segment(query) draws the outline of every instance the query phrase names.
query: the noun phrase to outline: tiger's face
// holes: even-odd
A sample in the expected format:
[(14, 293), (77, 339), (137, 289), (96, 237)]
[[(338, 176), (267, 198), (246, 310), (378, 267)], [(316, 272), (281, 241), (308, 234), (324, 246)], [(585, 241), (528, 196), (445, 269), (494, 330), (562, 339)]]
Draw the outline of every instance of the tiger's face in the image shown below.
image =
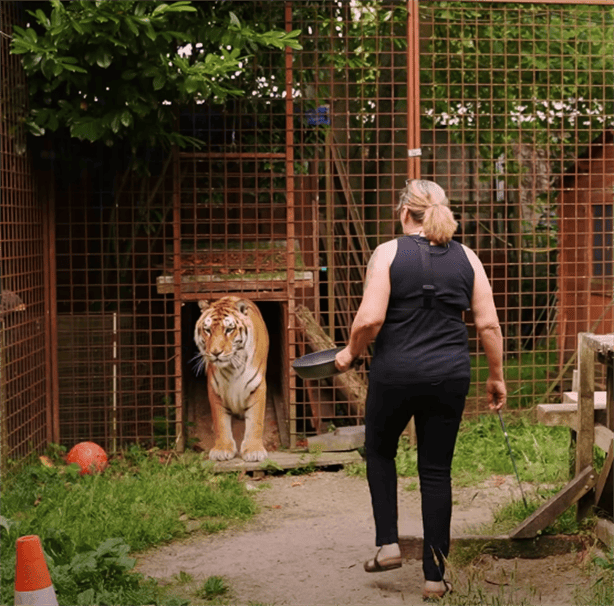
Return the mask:
[(246, 316), (242, 313), (240, 307), (233, 305), (228, 305), (228, 301), (219, 300), (206, 307), (206, 302), (200, 306), (205, 309), (196, 323), (194, 337), (195, 342), (201, 354), (203, 363), (212, 364), (219, 368), (231, 366), (238, 369), (244, 361), (244, 350), (247, 334)]

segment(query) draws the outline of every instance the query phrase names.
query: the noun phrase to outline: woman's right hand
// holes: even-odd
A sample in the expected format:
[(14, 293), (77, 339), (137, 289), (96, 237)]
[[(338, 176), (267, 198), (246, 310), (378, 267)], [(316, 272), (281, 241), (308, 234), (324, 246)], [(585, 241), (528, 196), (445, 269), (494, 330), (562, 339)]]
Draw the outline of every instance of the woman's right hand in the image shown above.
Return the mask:
[(488, 404), (491, 410), (498, 411), (505, 405), (507, 397), (507, 392), (505, 382), (502, 380), (496, 380), (489, 377), (486, 382), (487, 398)]

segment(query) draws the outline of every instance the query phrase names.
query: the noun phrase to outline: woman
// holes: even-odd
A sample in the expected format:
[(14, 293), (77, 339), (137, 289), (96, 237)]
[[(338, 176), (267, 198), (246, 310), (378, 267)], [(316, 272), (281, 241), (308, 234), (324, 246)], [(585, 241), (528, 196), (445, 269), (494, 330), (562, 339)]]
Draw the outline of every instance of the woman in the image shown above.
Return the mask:
[(448, 589), (444, 576), (445, 561), (449, 551), (452, 502), (450, 472), (454, 447), (470, 381), (470, 360), (467, 331), (461, 314), (469, 307), (490, 367), (486, 387), (490, 409), (498, 410), (505, 404), (506, 396), (502, 358), (502, 336), (489, 282), (481, 263), (473, 251), (451, 239), (457, 227), (444, 190), (434, 182), (408, 179), (397, 206), (404, 236), (377, 246), (368, 264), (363, 298), (352, 325), (349, 343), (336, 357), (336, 367), (344, 372), (375, 337), (376, 341), (371, 365), (365, 418), (367, 474), (375, 522), (377, 554), (364, 564), (366, 572), (379, 572), (400, 567), (402, 562), (398, 541), (396, 455), (399, 437), (413, 416), (416, 427), (424, 539), (423, 568), (425, 577), (424, 598), (444, 595)]

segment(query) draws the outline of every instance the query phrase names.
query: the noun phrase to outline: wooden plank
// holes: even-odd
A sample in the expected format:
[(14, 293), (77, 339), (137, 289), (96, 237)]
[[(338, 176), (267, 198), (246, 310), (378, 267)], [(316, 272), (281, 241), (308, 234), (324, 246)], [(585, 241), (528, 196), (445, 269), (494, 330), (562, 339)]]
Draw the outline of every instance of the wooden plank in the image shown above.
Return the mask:
[[(614, 450), (614, 351), (610, 351), (605, 358), (606, 370), (606, 385), (608, 400), (608, 404), (605, 423), (607, 430), (611, 432), (612, 438), (608, 455)], [(599, 497), (596, 501), (597, 506), (605, 512), (610, 518), (614, 517), (614, 464), (610, 469), (609, 475), (605, 480), (604, 486)], [(596, 440), (598, 435), (596, 427)], [(610, 546), (613, 546), (611, 541)]]
[(592, 333), (580, 333), (583, 339), (585, 347), (596, 353), (604, 354), (610, 353), (614, 351), (614, 334), (597, 335)]
[(334, 143), (331, 147), (335, 167), (340, 180), (348, 208), (349, 214), (352, 220), (352, 223), (357, 232), (358, 239), (363, 253), (367, 256), (371, 251), (364, 230), (364, 219), (361, 215), (355, 201), (352, 189), (350, 185), (343, 160), (336, 146)]
[[(576, 403), (564, 403), (560, 404), (541, 404), (537, 406), (537, 420), (544, 425), (553, 426), (567, 426), (574, 429), (577, 429), (577, 415), (578, 407)], [(601, 403), (594, 402), (594, 410), (597, 414), (606, 409), (605, 401)], [(604, 416), (602, 413), (600, 416)]]
[[(245, 277), (239, 277), (231, 279), (216, 275), (181, 275), (181, 292), (188, 293), (229, 292), (242, 291), (283, 290), (287, 288), (287, 279), (286, 272), (276, 272), (276, 276), (271, 278)], [(158, 294), (172, 294), (174, 290), (174, 279), (172, 275), (165, 274), (157, 277), (156, 284)], [(295, 280), (302, 287), (313, 287), (313, 272), (307, 271), (295, 271)]]
[(614, 432), (606, 427), (600, 424), (595, 424), (595, 444), (599, 447), (606, 453), (610, 450), (612, 443), (614, 439)]
[[(367, 390), (367, 386), (354, 369), (341, 374), (335, 375), (334, 380), (335, 387), (341, 389), (348, 399), (351, 409), (354, 414), (362, 414), (366, 400)], [(316, 351), (334, 348), (335, 344), (328, 336), (315, 320), (310, 310), (304, 306), (297, 306), (296, 315), (299, 325), (304, 331), (312, 348)]]
[(595, 491), (595, 503), (598, 504), (600, 500), (609, 477), (611, 478), (612, 467), (614, 460), (614, 442), (611, 442), (607, 457), (596, 484)]
[[(585, 547), (583, 538), (576, 535), (543, 535), (535, 538), (525, 539), (512, 539), (506, 535), (484, 536), (467, 535), (463, 536), (451, 537), (450, 545), (452, 554), (457, 550), (469, 550), (476, 553), (492, 555), (504, 559), (522, 558), (527, 559), (541, 559), (549, 556), (560, 555), (580, 550)], [(403, 558), (414, 560), (422, 560), (423, 548), (423, 538), (412, 536), (400, 536), (399, 544)]]
[(287, 411), (280, 393), (274, 389), (270, 389), (270, 396), (273, 401), (276, 417), (278, 429), (282, 446), (286, 448), (290, 448), (290, 430), (287, 415)]
[[(565, 404), (569, 403), (573, 403), (577, 404), (578, 398), (578, 391), (571, 391), (569, 392), (563, 392), (563, 398), (562, 403)], [(595, 394), (594, 401), (596, 405), (605, 406), (607, 401), (607, 391), (595, 391), (594, 394)]]
[(596, 537), (609, 548), (612, 549), (614, 548), (614, 524), (611, 520), (600, 519), (597, 523), (595, 530)]
[[(550, 405), (537, 405), (537, 420), (541, 423), (548, 426), (565, 426), (577, 432), (578, 427), (577, 414), (577, 405), (573, 404), (554, 404)], [(614, 432), (601, 423), (596, 422), (594, 426), (594, 444), (607, 453), (614, 438)], [(603, 412), (605, 408), (605, 403), (603, 406), (595, 405), (596, 417), (599, 412), (599, 418), (604, 417)]]
[[(593, 347), (592, 335), (588, 333), (579, 333), (578, 340), (578, 366), (579, 382), (577, 426), (576, 463), (575, 469), (577, 475), (593, 462), (593, 451), (595, 438), (594, 421), (594, 396), (595, 374), (595, 359), (596, 351)], [(594, 493), (587, 492), (578, 499), (577, 512), (577, 519), (581, 520), (589, 514), (594, 504)]]
[(365, 438), (365, 425), (358, 425), (356, 426), (349, 426), (337, 428), (334, 432), (330, 432), (313, 436), (307, 438), (308, 448), (311, 451), (318, 449), (324, 452), (331, 452), (350, 451), (355, 450), (364, 446)]
[(517, 527), (509, 536), (514, 539), (522, 539), (535, 537), (539, 531), (552, 524), (559, 515), (592, 489), (596, 482), (596, 474), (593, 469), (592, 464), (584, 469), (570, 482), (560, 491), (550, 499)]
[(614, 363), (608, 361), (606, 372), (606, 395), (607, 409), (605, 425), (608, 429), (614, 430)]
[(590, 346), (592, 341), (587, 333), (580, 333), (578, 341), (578, 359), (579, 381), (578, 408), (576, 462), (576, 475), (588, 466), (592, 465), (594, 437), (594, 380), (595, 352)]
[(324, 235), (326, 245), (325, 250), (327, 269), (326, 267), (328, 286), (327, 292), (328, 300), (328, 318), (329, 334), (331, 338), (334, 338), (335, 323), (335, 299), (334, 288), (331, 287), (335, 280), (334, 231), (334, 195), (333, 188), (334, 184), (332, 172), (333, 171), (332, 160), (333, 134), (330, 129), (325, 136), (325, 207)]
[(309, 467), (313, 466), (317, 468), (337, 466), (360, 462), (363, 460), (361, 456), (357, 451), (312, 453), (306, 452), (270, 452), (267, 459), (261, 462), (246, 462), (238, 457), (228, 461), (219, 461), (214, 463), (213, 471), (217, 473), (244, 472), (272, 472)]

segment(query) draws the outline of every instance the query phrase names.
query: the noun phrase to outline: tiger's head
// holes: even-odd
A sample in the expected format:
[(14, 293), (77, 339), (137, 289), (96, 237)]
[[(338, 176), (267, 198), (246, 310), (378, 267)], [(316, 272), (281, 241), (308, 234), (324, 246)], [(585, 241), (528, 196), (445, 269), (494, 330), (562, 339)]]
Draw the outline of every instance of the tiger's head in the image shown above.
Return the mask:
[(248, 315), (250, 302), (235, 296), (228, 296), (213, 302), (205, 301), (199, 301), (199, 306), (202, 312), (195, 326), (194, 339), (201, 355), (198, 366), (200, 370), (204, 365), (212, 364), (219, 368), (228, 367), (240, 368), (244, 365), (247, 355), (246, 348), (250, 335), (250, 319)]

